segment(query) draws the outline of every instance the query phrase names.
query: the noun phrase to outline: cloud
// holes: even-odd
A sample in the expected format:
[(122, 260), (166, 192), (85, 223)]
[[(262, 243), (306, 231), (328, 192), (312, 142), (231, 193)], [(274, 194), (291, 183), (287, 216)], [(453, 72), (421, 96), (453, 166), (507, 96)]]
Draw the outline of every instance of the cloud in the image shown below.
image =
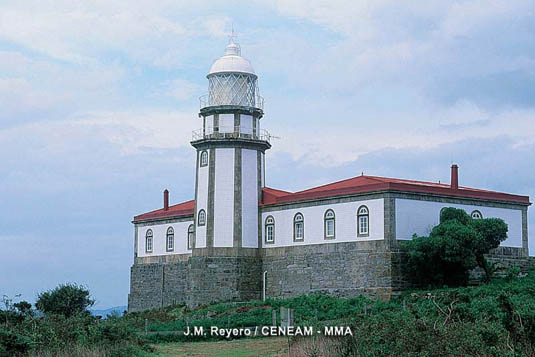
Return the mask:
[[(180, 78), (166, 81), (162, 84), (160, 89), (160, 93), (167, 96), (172, 97), (181, 101), (189, 101), (193, 102), (192, 98), (197, 98), (204, 89), (196, 83), (185, 80)], [(159, 94), (157, 91), (155, 95)]]

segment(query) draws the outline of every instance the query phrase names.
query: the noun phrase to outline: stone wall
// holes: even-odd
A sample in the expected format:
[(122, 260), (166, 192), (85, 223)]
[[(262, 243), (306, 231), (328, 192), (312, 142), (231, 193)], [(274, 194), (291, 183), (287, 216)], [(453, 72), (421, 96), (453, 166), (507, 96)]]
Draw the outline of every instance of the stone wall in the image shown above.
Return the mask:
[(190, 273), (190, 284), (189, 291), (187, 295), (187, 306), (194, 307), (218, 301), (246, 301), (260, 298), (261, 286), (261, 264), (258, 257), (222, 256), (195, 256), (191, 258)]
[(385, 241), (369, 241), (365, 242), (352, 242), (328, 244), (322, 244), (294, 247), (264, 248), (263, 255), (262, 271), (267, 271), (266, 282), (266, 297), (290, 297), (313, 293), (329, 293), (337, 296), (348, 297), (363, 294), (369, 296), (377, 296), (384, 299), (388, 299), (391, 292), (391, 254), (385, 247)]
[(170, 262), (162, 261), (155, 263), (138, 260), (131, 268), (131, 278), (130, 293), (128, 297), (128, 311), (133, 312), (179, 304), (187, 304), (190, 308), (218, 301), (246, 301), (261, 298), (261, 264), (258, 257), (221, 256), (188, 256), (186, 261), (175, 260)]
[[(403, 271), (405, 255), (400, 248), (388, 249), (386, 241), (365, 241), (358, 242), (333, 243), (302, 246), (270, 248), (263, 249), (258, 256), (254, 254), (255, 250), (238, 250), (245, 256), (230, 256), (232, 248), (209, 251), (198, 251), (204, 255), (186, 255), (172, 259), (137, 259), (131, 270), (131, 289), (128, 299), (128, 311), (133, 312), (176, 304), (186, 304), (191, 308), (217, 301), (247, 301), (262, 298), (262, 275), (266, 270), (266, 297), (291, 297), (313, 293), (327, 293), (343, 297), (355, 296), (360, 294), (385, 300), (389, 300), (391, 293), (410, 287), (410, 281)], [(521, 256), (516, 250), (500, 249), (493, 255), (489, 256), (489, 261), (501, 263), (504, 272), (511, 266), (519, 267), (524, 271), (531, 267), (535, 267), (535, 259)]]

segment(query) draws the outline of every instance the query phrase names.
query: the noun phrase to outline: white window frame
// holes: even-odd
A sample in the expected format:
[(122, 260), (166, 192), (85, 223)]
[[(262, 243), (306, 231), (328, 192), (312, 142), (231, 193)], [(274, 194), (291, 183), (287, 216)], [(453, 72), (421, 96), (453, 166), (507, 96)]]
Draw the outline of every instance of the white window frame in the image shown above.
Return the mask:
[(200, 226), (205, 226), (206, 224), (206, 213), (204, 209), (202, 209), (198, 212), (198, 216), (197, 225)]
[[(335, 212), (331, 209), (329, 209), (325, 212), (324, 217), (324, 238), (327, 239), (333, 239), (335, 238), (336, 230)], [(329, 223), (332, 223), (332, 234), (329, 233)]]
[(166, 250), (167, 252), (174, 251), (174, 231), (173, 227), (168, 227), (166, 235)]
[(146, 232), (145, 239), (145, 251), (146, 253), (150, 253), (153, 252), (153, 231), (150, 229), (149, 228)]
[(294, 230), (293, 228), (294, 234), (294, 241), (304, 241), (305, 236), (304, 235), (304, 217), (302, 213), (299, 212), (294, 215), (294, 225), (293, 223)]
[(200, 167), (204, 167), (208, 165), (208, 152), (206, 150), (202, 150), (200, 154)]
[(357, 236), (360, 237), (368, 237), (370, 232), (370, 227), (369, 210), (367, 206), (363, 205), (358, 208), (357, 213)]
[(272, 216), (268, 216), (265, 221), (265, 243), (269, 244), (273, 244), (275, 241), (275, 221), (273, 217)]
[(473, 210), (470, 215), (472, 219), (483, 219), (483, 215), (482, 215), (481, 211), (477, 210)]

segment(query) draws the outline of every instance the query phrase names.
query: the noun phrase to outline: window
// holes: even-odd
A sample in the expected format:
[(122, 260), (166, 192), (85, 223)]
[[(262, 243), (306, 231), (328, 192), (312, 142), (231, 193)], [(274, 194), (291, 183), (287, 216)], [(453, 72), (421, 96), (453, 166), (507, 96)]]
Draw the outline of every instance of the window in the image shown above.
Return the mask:
[(294, 241), (300, 241), (304, 240), (304, 219), (302, 214), (301, 213), (297, 213), (294, 217)]
[(173, 251), (174, 249), (174, 231), (172, 227), (169, 227), (167, 231), (166, 240), (166, 251)]
[(151, 229), (148, 229), (146, 233), (146, 240), (145, 244), (146, 252), (152, 252), (153, 250), (153, 233)]
[(482, 219), (483, 217), (482, 213), (478, 210), (474, 210), (471, 214), (471, 218), (476, 219)]
[(188, 249), (193, 249), (194, 235), (195, 233), (194, 226), (192, 223), (188, 228), (187, 246)]
[(325, 212), (324, 219), (324, 235), (325, 239), (333, 239), (335, 236), (335, 215), (333, 210), (330, 209)]
[(202, 151), (200, 155), (200, 165), (201, 167), (209, 165), (208, 164), (208, 152), (206, 151)]
[(357, 212), (357, 236), (361, 237), (368, 236), (369, 236), (369, 211), (367, 207), (365, 206), (360, 206)]
[(265, 242), (268, 243), (274, 243), (275, 233), (275, 222), (273, 217), (269, 215), (266, 219), (265, 224)]
[(198, 214), (198, 226), (204, 226), (206, 223), (206, 214), (204, 210), (205, 209), (201, 209)]

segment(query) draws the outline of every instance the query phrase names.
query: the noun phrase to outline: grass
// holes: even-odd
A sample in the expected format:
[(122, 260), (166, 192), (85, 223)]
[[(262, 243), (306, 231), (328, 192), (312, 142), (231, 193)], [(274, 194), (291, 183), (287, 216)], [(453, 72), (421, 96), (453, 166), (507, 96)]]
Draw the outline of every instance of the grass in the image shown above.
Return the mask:
[(246, 357), (269, 356), (281, 356), (286, 354), (288, 346), (288, 342), (286, 338), (262, 338), (246, 339), (226, 341), (204, 342), (174, 343), (155, 344), (156, 354), (167, 356), (208, 357)]

